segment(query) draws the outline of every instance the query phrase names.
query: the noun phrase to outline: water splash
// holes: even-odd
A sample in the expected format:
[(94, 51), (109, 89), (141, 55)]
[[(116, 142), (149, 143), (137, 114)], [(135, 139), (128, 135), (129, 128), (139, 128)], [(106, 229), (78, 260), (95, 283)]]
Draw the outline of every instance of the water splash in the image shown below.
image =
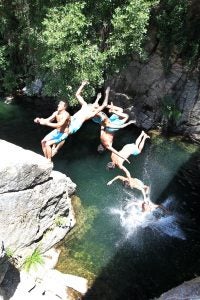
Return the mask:
[(130, 201), (130, 198), (123, 207), (119, 208), (110, 208), (110, 214), (119, 216), (119, 221), (121, 226), (124, 230), (125, 234), (125, 239), (127, 239), (134, 234), (135, 234), (140, 230), (148, 227), (153, 233), (162, 235), (166, 235), (180, 239), (185, 240), (186, 238), (184, 233), (180, 227), (180, 221), (182, 217), (178, 215), (174, 209), (175, 207), (175, 201), (172, 197), (167, 199), (163, 202), (162, 207), (154, 208), (152, 211), (142, 212), (141, 208), (143, 200), (132, 197)]

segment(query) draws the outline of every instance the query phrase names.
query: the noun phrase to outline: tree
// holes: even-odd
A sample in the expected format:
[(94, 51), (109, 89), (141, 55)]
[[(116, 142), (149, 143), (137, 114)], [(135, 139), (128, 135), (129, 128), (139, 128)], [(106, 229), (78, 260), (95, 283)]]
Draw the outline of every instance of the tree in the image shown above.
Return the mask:
[[(48, 10), (48, 13), (43, 22), (42, 41), (44, 54), (42, 57), (42, 70), (45, 81), (45, 93), (51, 95), (67, 95), (73, 104), (74, 87), (75, 89), (83, 79), (88, 79), (93, 86), (101, 85), (106, 78), (126, 63), (134, 52), (142, 54), (142, 44), (147, 28), (151, 7), (156, 1), (136, 0), (125, 1), (124, 6), (121, 1), (105, 1), (95, 4), (98, 8), (98, 18), (95, 10), (91, 8), (91, 1), (81, 2), (72, 2), (62, 6), (58, 6)], [(88, 96), (92, 92), (88, 90)]]
[[(45, 81), (43, 94), (53, 96), (68, 95), (72, 104), (74, 103), (73, 94), (82, 79), (89, 79), (93, 87), (99, 86), (114, 72), (124, 66), (130, 59), (133, 53), (142, 53), (142, 44), (146, 33), (150, 12), (150, 8), (157, 2), (154, 0), (104, 0), (95, 2), (92, 0), (78, 1), (70, 0), (66, 1), (62, 0), (38, 0), (34, 1), (28, 0), (0, 0), (0, 71), (2, 80), (1, 85), (4, 91), (12, 92), (18, 87), (20, 83), (29, 82), (38, 77)], [(88, 88), (87, 94), (91, 96), (95, 91)]]

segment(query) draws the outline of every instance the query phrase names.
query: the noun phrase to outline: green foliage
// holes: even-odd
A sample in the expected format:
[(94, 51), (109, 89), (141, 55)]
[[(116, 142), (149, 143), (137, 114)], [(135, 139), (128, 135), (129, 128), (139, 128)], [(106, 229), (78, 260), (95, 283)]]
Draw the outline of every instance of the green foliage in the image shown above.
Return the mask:
[(44, 264), (44, 260), (41, 253), (39, 249), (35, 249), (31, 255), (26, 257), (26, 258), (23, 264), (23, 269), (24, 267), (25, 271), (29, 272), (31, 268), (37, 269), (38, 266)]
[(63, 226), (65, 224), (66, 218), (67, 217), (57, 216), (55, 218), (55, 225), (59, 227)]
[(56, 8), (50, 9), (46, 17), (43, 22), (44, 28), (42, 35), (42, 39), (44, 46), (44, 52), (45, 54), (42, 59), (43, 63), (42, 65), (46, 77), (44, 93), (51, 95), (68, 95), (72, 105), (74, 102), (74, 91), (83, 79), (89, 79), (91, 84), (96, 83), (101, 83), (102, 79), (104, 60), (104, 56), (98, 49), (97, 44), (92, 44), (90, 40), (87, 37), (90, 24), (82, 12), (84, 5), (83, 3), (72, 3)]
[(0, 46), (0, 71), (5, 71), (6, 67), (7, 67), (6, 54), (6, 46)]
[[(142, 44), (147, 28), (151, 6), (156, 3), (155, 1), (135, 0), (126, 1), (124, 5), (120, 1), (103, 1), (99, 4), (95, 4), (100, 11), (95, 19), (96, 11), (92, 10), (90, 1), (68, 3), (64, 6), (59, 6), (48, 10), (48, 13), (43, 22), (42, 40), (44, 47), (44, 54), (42, 58), (42, 66), (45, 77), (45, 89), (44, 93), (51, 95), (67, 95), (71, 104), (75, 103), (74, 96), (74, 91), (83, 79), (88, 79), (93, 86), (96, 87), (102, 84), (105, 78), (109, 76), (111, 71), (120, 69), (119, 65), (122, 60), (125, 63), (133, 52), (142, 53)], [(93, 90), (86, 91), (86, 98), (94, 94)]]
[(11, 248), (7, 247), (5, 250), (6, 254), (9, 259), (13, 258), (14, 254), (14, 252)]
[(184, 59), (187, 64), (191, 67), (195, 65), (199, 57), (200, 51), (200, 37), (198, 29), (200, 24), (199, 15), (195, 11), (195, 1), (171, 0), (161, 0), (160, 5), (159, 12), (157, 17), (158, 37), (161, 43), (163, 54), (163, 60), (166, 71), (169, 71), (171, 66), (171, 57), (173, 52), (175, 51), (177, 55)]
[(181, 116), (181, 112), (177, 107), (177, 106), (174, 102), (173, 98), (169, 95), (167, 95), (163, 98), (162, 105), (162, 110), (163, 114), (166, 118), (168, 122), (175, 123), (179, 120)]
[(109, 39), (108, 38), (109, 53), (111, 57), (122, 56), (136, 52), (142, 54), (143, 51), (142, 46), (143, 38), (147, 31), (147, 26), (149, 19), (150, 9), (152, 4), (150, 2), (141, 0), (140, 1), (136, 0), (132, 0), (125, 6), (116, 8), (111, 22), (113, 27), (113, 31)]
[(38, 1), (22, 0), (1, 1), (0, 11), (1, 15), (0, 26), (0, 71), (2, 71), (2, 86), (5, 91), (12, 92), (23, 82), (31, 82), (35, 77), (40, 78), (45, 82), (44, 95), (55, 96), (67, 96), (71, 104), (75, 104), (74, 93), (82, 80), (87, 78), (90, 82), (90, 86), (86, 91), (86, 98), (94, 95), (94, 89), (99, 86), (114, 72), (125, 66), (134, 52), (141, 54), (143, 40), (146, 34), (151, 7), (156, 4), (156, 0), (116, 0), (112, 1), (104, 0), (95, 2), (91, 0), (81, 1), (36, 0)]

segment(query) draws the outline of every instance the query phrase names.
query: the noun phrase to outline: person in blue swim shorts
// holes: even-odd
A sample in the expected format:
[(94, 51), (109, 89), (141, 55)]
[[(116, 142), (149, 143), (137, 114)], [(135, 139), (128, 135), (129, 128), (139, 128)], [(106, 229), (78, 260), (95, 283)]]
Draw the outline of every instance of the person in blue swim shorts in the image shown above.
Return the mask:
[(144, 146), (146, 139), (150, 138), (143, 130), (140, 135), (136, 140), (136, 142), (131, 144), (126, 144), (118, 153), (120, 154), (118, 155), (112, 152), (111, 157), (112, 162), (107, 163), (107, 167), (108, 169), (112, 169), (116, 166), (120, 169), (124, 171), (126, 175), (126, 176), (130, 181), (130, 185), (131, 183), (131, 177), (130, 173), (127, 169), (123, 164), (126, 158), (127, 160), (129, 156), (132, 155), (136, 156), (136, 155), (140, 154)]
[(45, 157), (50, 161), (51, 161), (52, 157), (52, 146), (57, 143), (61, 142), (68, 132), (70, 121), (70, 114), (66, 111), (67, 107), (67, 103), (64, 101), (60, 101), (58, 105), (57, 111), (54, 112), (50, 117), (46, 118), (42, 118), (36, 117), (34, 120), (34, 122), (39, 124), (48, 126), (52, 128), (54, 128), (55, 129), (45, 136), (41, 142), (42, 149)]

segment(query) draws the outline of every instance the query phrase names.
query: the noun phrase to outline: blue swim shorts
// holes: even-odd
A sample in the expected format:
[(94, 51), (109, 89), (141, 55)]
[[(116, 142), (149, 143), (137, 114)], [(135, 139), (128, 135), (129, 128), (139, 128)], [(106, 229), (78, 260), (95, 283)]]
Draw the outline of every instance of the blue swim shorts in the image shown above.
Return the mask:
[(140, 154), (140, 152), (137, 146), (136, 145), (132, 145), (133, 149), (132, 155), (136, 156), (136, 155)]
[(51, 139), (57, 144), (59, 143), (68, 137), (68, 134), (66, 133), (61, 132), (56, 129), (52, 131), (52, 134)]
[[(109, 119), (112, 125), (113, 124), (119, 126), (123, 125), (125, 123), (124, 119), (120, 119), (118, 115), (114, 114), (112, 114), (109, 118)], [(118, 131), (121, 128), (117, 128), (107, 127), (105, 129), (106, 132), (111, 133)]]

